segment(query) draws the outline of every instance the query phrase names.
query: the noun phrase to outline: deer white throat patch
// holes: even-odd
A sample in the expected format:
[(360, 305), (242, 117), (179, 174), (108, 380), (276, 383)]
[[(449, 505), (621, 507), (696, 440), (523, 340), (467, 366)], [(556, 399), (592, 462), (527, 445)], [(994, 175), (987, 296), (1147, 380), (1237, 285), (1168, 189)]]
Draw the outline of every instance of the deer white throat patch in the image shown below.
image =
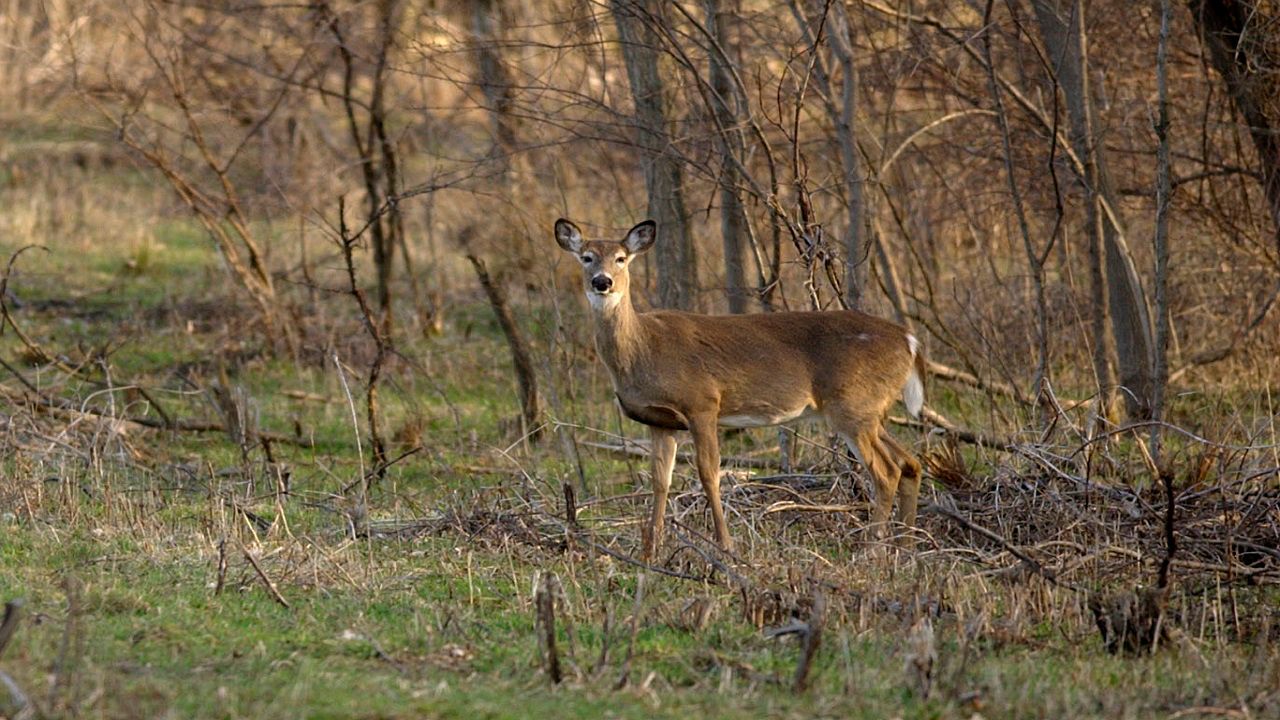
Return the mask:
[(592, 291), (588, 291), (586, 294), (591, 307), (595, 310), (600, 311), (610, 311), (617, 307), (621, 299), (621, 293), (613, 292), (603, 294)]

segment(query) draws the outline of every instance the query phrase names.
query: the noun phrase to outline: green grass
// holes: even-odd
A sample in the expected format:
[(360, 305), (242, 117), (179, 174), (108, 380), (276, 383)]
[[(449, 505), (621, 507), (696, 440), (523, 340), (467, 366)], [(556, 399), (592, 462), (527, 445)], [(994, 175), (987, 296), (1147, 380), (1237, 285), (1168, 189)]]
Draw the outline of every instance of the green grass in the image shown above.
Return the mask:
[[(650, 576), (651, 590), (635, 645), (629, 690), (615, 691), (627, 629), (613, 628), (614, 657), (598, 677), (588, 674), (603, 641), (600, 618), (606, 609), (626, 618), (635, 582), (628, 572), (605, 561), (539, 555), (536, 563), (521, 562), (510, 577), (510, 548), (460, 545), (450, 536), (402, 542), (338, 543), (332, 539), (324, 565), (343, 565), (355, 581), (313, 583), (301, 574), (278, 585), (291, 607), (274, 602), (247, 564), (233, 556), (225, 590), (215, 595), (216, 549), (180, 533), (167, 537), (110, 534), (89, 514), (82, 529), (56, 533), (29, 522), (9, 528), (0, 550), (0, 595), (27, 597), (28, 619), (2, 666), (39, 698), (47, 691), (47, 673), (60, 657), (68, 608), (61, 578), (76, 578), (78, 630), (86, 654), (71, 662), (68, 705), (79, 691), (82, 712), (107, 718), (169, 713), (182, 717), (594, 717), (709, 716), (966, 717), (976, 702), (992, 717), (1142, 717), (1166, 707), (1230, 704), (1275, 687), (1274, 657), (1246, 647), (1179, 646), (1142, 660), (1107, 656), (1094, 638), (1048, 632), (1011, 644), (978, 648), (962, 666), (955, 623), (939, 622), (938, 689), (929, 701), (914, 696), (903, 672), (902, 624), (878, 619), (859, 632), (851, 619), (833, 626), (817, 659), (813, 689), (801, 698), (786, 687), (797, 656), (795, 642), (768, 640), (733, 616), (731, 594), (720, 588), (706, 588), (727, 607), (699, 632), (680, 629), (665, 619), (692, 588)], [(566, 587), (579, 670), (561, 687), (550, 686), (540, 668), (529, 596), (533, 572), (551, 570), (574, 582)], [(286, 565), (263, 552), (262, 567), (279, 578)], [(612, 592), (601, 593), (603, 574), (620, 576)], [(1205, 680), (1201, 663), (1231, 667)]]

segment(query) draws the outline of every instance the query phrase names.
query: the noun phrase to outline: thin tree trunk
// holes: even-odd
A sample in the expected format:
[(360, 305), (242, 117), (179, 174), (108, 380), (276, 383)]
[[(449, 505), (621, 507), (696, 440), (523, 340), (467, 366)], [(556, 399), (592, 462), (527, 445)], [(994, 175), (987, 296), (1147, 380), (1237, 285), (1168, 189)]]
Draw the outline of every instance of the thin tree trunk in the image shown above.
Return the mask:
[[(1036, 321), (1037, 363), (1033, 382), (1034, 394), (1038, 401), (1042, 399), (1047, 378), (1049, 358), (1048, 331), (1048, 315), (1044, 281), (1044, 266), (1049, 250), (1042, 252), (1036, 247), (1031, 235), (1018, 180), (1015, 174), (1015, 170), (1008, 117), (997, 79), (991, 51), (990, 21), (994, 0), (987, 0), (984, 16), (984, 25), (989, 30), (983, 34), (983, 52), (988, 71), (989, 89), (995, 104), (997, 124), (1000, 130), (1006, 177), (1031, 276), (1036, 302)], [(1050, 419), (1045, 405), (1040, 402), (1042, 426), (1047, 427)]]
[[(731, 80), (727, 56), (713, 48), (709, 55), (709, 75), (712, 94), (712, 109), (717, 119), (721, 159), (720, 197), (721, 201), (721, 227), (724, 257), (726, 295), (731, 313), (745, 313), (748, 308), (748, 293), (745, 268), (745, 236), (748, 222), (738, 185), (739, 175), (736, 159), (743, 156), (743, 142), (740, 132), (740, 109), (742, 101)], [(724, 10), (720, 0), (706, 0), (706, 22), (708, 34), (723, 52), (728, 50), (728, 20), (730, 13)]]
[(665, 308), (694, 309), (696, 302), (696, 254), (687, 222), (682, 187), (682, 171), (679, 158), (672, 152), (663, 82), (659, 72), (658, 37), (649, 24), (658, 21), (659, 3), (654, 0), (611, 0), (611, 6), (618, 30), (634, 103), (637, 144), (641, 153), (648, 192), (649, 215), (657, 222), (660, 235), (655, 252), (657, 261), (659, 303)]
[(511, 84), (499, 45), (502, 35), (503, 20), (501, 0), (472, 0), (472, 26), (476, 41), (476, 57), (479, 74), (479, 82), (490, 117), (494, 142), (492, 153), (505, 180), (509, 174), (512, 154), (516, 146), (516, 120), (512, 114), (513, 100)]
[(847, 196), (846, 206), (847, 224), (844, 238), (845, 256), (844, 298), (846, 307), (860, 308), (866, 285), (868, 253), (865, 240), (866, 234), (861, 157), (856, 144), (858, 75), (854, 60), (851, 30), (844, 2), (833, 4), (830, 33), (831, 47), (842, 72), (841, 99), (838, 113), (831, 112), (840, 151), (841, 165)]
[(544, 414), (531, 352), (509, 308), (503, 286), (494, 281), (485, 264), (470, 248), (469, 237), (471, 230), (464, 230), (462, 243), (468, 260), (472, 266), (493, 310), (509, 346), (520, 395), (521, 408), (522, 436), (535, 441), (542, 435)]
[[(1095, 110), (1088, 79), (1087, 43), (1080, 0), (1032, 0), (1038, 27), (1066, 101), (1070, 123), (1072, 144), (1084, 165), (1083, 181), (1087, 195), (1086, 218), (1091, 245), (1102, 245), (1102, 269), (1105, 273), (1105, 291), (1099, 284), (1094, 285), (1095, 303), (1107, 302), (1115, 342), (1120, 380), (1130, 416), (1139, 419), (1148, 417), (1151, 410), (1152, 378), (1152, 331), (1145, 293), (1133, 262), (1126, 248), (1115, 195), (1111, 187), (1102, 143), (1095, 130)], [(1095, 368), (1104, 391), (1110, 383), (1110, 370), (1099, 367), (1104, 336), (1099, 335), (1096, 339)], [(1095, 332), (1098, 328), (1100, 311), (1095, 309)], [(1096, 283), (1103, 272), (1094, 273), (1090, 267)]]
[[(1167, 72), (1167, 56), (1171, 11), (1170, 0), (1162, 0), (1160, 30), (1157, 57), (1158, 115), (1155, 130), (1158, 139), (1157, 156), (1156, 218), (1154, 241), (1156, 263), (1155, 281), (1156, 321), (1156, 334), (1152, 415), (1155, 420), (1163, 419), (1165, 388), (1168, 378), (1169, 311), (1167, 294), (1169, 253), (1168, 242), (1168, 211), (1171, 193)], [(1159, 468), (1160, 460), (1160, 424), (1153, 424), (1151, 430), (1151, 453)]]

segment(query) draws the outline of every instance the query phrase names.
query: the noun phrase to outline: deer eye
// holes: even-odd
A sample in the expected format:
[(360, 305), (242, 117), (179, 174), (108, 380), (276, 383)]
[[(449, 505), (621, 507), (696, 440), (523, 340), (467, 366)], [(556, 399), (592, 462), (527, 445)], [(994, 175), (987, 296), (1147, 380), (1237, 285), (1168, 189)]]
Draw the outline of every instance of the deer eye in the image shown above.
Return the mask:
[(616, 258), (616, 263), (617, 265), (621, 265), (625, 264), (626, 260), (626, 256), (620, 256)]
[(583, 264), (590, 264), (594, 259), (589, 255), (583, 255), (579, 258)]

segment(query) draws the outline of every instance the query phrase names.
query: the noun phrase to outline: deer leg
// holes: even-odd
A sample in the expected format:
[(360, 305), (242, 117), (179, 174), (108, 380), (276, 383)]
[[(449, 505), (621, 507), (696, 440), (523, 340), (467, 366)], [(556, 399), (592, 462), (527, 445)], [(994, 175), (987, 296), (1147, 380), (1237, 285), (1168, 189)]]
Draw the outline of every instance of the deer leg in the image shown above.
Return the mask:
[(894, 457), (901, 470), (901, 478), (898, 490), (898, 505), (897, 520), (908, 526), (915, 526), (918, 503), (918, 497), (923, 473), (922, 464), (885, 430), (881, 427), (880, 436), (882, 443)]
[(652, 563), (656, 557), (658, 547), (661, 543), (666, 506), (676, 454), (677, 445), (675, 435), (673, 431), (651, 426), (650, 432), (652, 444), (651, 462), (651, 477), (653, 496), (653, 503), (650, 522), (643, 538), (643, 560), (647, 563)]
[(852, 445), (872, 477), (874, 490), (873, 506), (871, 517), (871, 528), (873, 536), (881, 537), (885, 535), (891, 509), (899, 481), (900, 471), (880, 442), (878, 428), (855, 434)]
[(733, 543), (728, 531), (720, 494), (720, 479), (719, 475), (720, 457), (716, 418), (714, 415), (704, 415), (690, 419), (690, 429), (695, 447), (698, 473), (711, 510), (719, 546), (728, 552), (733, 549)]

